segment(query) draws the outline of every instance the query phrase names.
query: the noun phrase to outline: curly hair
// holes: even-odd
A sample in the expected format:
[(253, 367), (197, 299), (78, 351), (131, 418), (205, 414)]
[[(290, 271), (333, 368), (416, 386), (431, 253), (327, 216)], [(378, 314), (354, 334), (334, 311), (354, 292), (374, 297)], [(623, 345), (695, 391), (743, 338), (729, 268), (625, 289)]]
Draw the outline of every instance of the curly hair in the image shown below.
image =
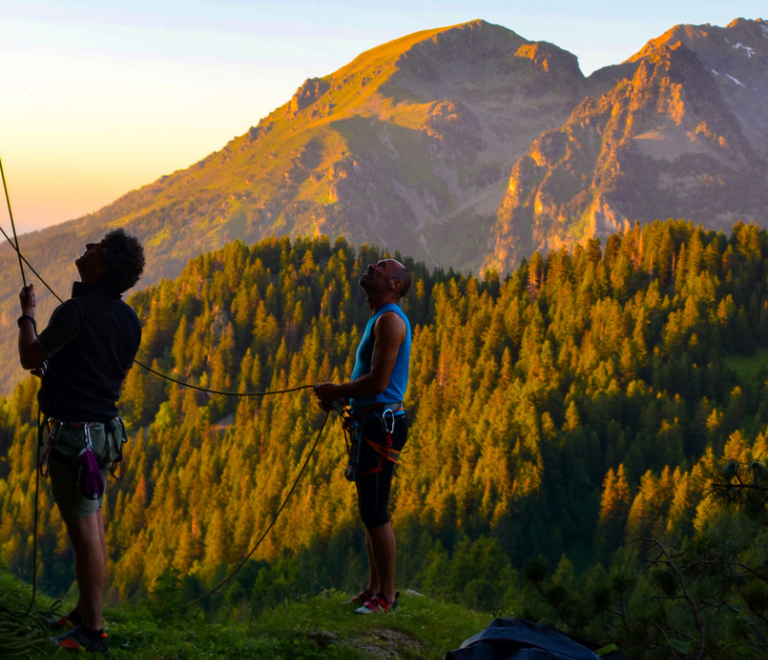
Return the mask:
[(100, 281), (109, 288), (118, 293), (122, 293), (134, 286), (142, 274), (145, 264), (144, 250), (138, 239), (123, 228), (116, 228), (107, 233), (102, 242), (102, 257), (107, 270), (102, 275)]

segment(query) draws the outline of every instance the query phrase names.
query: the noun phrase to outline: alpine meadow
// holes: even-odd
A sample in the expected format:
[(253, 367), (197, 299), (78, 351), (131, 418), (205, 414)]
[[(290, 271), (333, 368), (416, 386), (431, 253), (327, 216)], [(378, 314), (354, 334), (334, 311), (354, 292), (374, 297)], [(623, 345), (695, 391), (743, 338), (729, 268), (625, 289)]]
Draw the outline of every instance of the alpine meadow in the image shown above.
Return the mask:
[[(321, 411), (307, 385), (348, 380), (369, 311), (358, 281), (368, 264), (393, 256), (410, 268), (414, 282), (401, 304), (414, 330), (405, 407), (412, 425), (391, 489), (401, 607), (375, 623), (416, 640), (388, 658), (441, 658), (455, 634), (472, 635), (495, 615), (546, 623), (636, 660), (768, 658), (768, 332), (768, 115), (765, 111), (768, 31), (765, 21), (736, 20), (726, 28), (678, 25), (625, 63), (583, 77), (572, 54), (481, 21), (412, 35), (371, 50), (328, 78), (307, 80), (291, 101), (217, 153), (81, 219), (26, 237), (30, 262), (46, 258), (55, 288), (67, 281), (62, 246), (120, 224), (137, 233), (160, 266), (126, 299), (144, 325), (137, 365), (130, 370), (119, 401), (129, 437), (125, 478), (110, 483), (104, 509), (108, 555), (107, 601), (120, 657), (363, 658), (367, 652), (338, 637), (319, 643), (317, 609), (336, 606), (340, 592), (357, 593), (366, 578), (366, 548), (354, 489), (343, 475), (348, 453), (338, 415)], [(72, 599), (72, 552), (47, 483), (36, 500), (37, 378), (8, 379), (0, 404), (0, 586), (35, 575), (45, 594)], [(199, 597), (216, 585), (252, 550), (274, 519), (274, 525), (239, 571), (189, 617), (200, 648), (130, 652), (129, 623), (136, 611), (157, 614)], [(232, 640), (202, 651), (205, 626), (274, 626), (281, 615), (313, 640), (259, 651)], [(6, 246), (2, 255), (4, 343), (12, 349), (16, 254)], [(451, 605), (463, 610), (439, 629), (406, 618)], [(735, 36), (749, 43), (757, 62), (730, 47)]]

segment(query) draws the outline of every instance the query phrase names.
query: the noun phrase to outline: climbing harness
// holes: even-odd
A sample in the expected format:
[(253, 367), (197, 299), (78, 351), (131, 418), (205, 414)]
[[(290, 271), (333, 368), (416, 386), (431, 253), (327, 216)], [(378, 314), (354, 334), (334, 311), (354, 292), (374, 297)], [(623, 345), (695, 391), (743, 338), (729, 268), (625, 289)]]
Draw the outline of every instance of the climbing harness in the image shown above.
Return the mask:
[[(345, 478), (353, 483), (358, 477), (381, 472), (387, 459), (397, 465), (400, 452), (392, 447), (392, 435), (394, 431), (396, 419), (395, 413), (403, 410), (402, 403), (390, 404), (378, 404), (363, 409), (353, 415), (349, 409), (344, 408), (334, 401), (334, 407), (339, 413), (342, 418), (342, 423), (349, 460), (345, 469)], [(364, 423), (373, 417), (378, 419), (382, 427), (385, 437), (385, 441), (382, 445), (363, 435)], [(367, 443), (379, 456), (379, 460), (376, 466), (368, 470), (360, 470), (360, 451), (363, 442)]]
[[(125, 472), (125, 460), (123, 454), (123, 445), (128, 441), (123, 418), (116, 417), (104, 424), (97, 422), (74, 422), (49, 418), (43, 421), (38, 441), (45, 446), (39, 465), (40, 476), (44, 478), (48, 476), (48, 463), (51, 458), (71, 466), (74, 479), (86, 499), (98, 499), (103, 495), (106, 484), (101, 476), (101, 469), (93, 451), (91, 430), (103, 426), (106, 434), (108, 426), (113, 435), (120, 429), (120, 439), (114, 450), (115, 456), (108, 464), (109, 472), (119, 481), (123, 480)], [(56, 445), (63, 427), (72, 427), (82, 429), (85, 443), (83, 448), (72, 460), (56, 452)], [(42, 436), (45, 435), (47, 429), (47, 443), (43, 443)], [(112, 451), (107, 454), (111, 457)]]

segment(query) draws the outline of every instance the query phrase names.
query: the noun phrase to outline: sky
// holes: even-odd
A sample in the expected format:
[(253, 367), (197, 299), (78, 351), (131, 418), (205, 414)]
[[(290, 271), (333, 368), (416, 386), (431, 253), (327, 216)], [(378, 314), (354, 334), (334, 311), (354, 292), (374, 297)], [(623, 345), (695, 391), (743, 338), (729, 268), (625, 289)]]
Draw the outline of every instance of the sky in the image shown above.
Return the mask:
[[(549, 41), (577, 55), (583, 73), (626, 60), (646, 43), (678, 23), (725, 25), (735, 18), (768, 18), (767, 0), (645, 0), (641, 2), (590, 0), (398, 0), (376, 1), (336, 0), (130, 0), (0, 0), (0, 68), (3, 78), (0, 106), (0, 154), (17, 231), (21, 233), (70, 220), (99, 209), (126, 193), (194, 163), (220, 148), (287, 101), (306, 78), (328, 75), (368, 49), (413, 32), (481, 19), (507, 27), (526, 39)], [(10, 221), (6, 206), (0, 210), (0, 224), (9, 233)]]

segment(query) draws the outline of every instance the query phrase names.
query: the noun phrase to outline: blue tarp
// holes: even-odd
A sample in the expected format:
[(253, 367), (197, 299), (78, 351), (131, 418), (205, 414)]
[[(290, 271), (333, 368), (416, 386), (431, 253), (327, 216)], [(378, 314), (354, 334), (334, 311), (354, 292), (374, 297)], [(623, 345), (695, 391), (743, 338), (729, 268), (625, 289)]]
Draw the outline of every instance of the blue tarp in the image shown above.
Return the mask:
[(497, 618), (484, 630), (464, 642), (459, 649), (447, 652), (444, 660), (620, 660), (625, 657), (618, 653), (613, 652), (600, 658), (586, 646), (552, 627), (519, 619)]

